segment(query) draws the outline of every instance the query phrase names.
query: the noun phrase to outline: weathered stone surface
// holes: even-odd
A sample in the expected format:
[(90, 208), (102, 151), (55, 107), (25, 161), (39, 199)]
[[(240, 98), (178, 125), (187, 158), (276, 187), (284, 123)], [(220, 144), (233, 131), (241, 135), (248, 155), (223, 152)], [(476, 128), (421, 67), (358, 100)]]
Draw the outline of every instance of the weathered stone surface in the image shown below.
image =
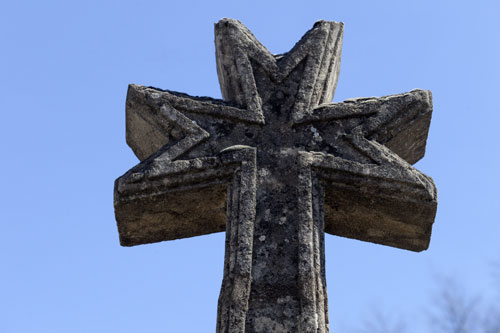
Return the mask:
[(224, 19), (215, 25), (217, 66), (224, 101), (130, 84), (127, 99), (127, 142), (142, 162), (115, 181), (115, 209), (121, 244), (127, 246), (199, 235), (226, 230), (226, 247), (224, 273), (218, 308), (217, 332), (329, 332), (324, 265), (324, 232), (415, 251), (422, 251), (428, 247), (437, 204), (436, 190), (432, 180), (411, 166), (423, 156), (432, 110), (431, 93), (423, 90), (377, 98), (359, 98), (331, 104), (339, 72), (343, 23), (320, 21), (285, 55), (272, 55), (238, 20)]

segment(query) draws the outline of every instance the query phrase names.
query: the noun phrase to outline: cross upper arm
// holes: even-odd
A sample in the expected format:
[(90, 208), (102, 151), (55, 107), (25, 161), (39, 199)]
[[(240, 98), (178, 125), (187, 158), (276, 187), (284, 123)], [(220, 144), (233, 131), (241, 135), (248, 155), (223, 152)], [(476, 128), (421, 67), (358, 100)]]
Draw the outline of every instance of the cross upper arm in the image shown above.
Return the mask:
[(160, 150), (164, 158), (173, 160), (188, 152), (203, 141), (215, 136), (218, 128), (228, 129), (238, 123), (259, 125), (264, 123), (264, 119), (258, 114), (248, 112), (224, 101), (210, 98), (195, 97), (184, 94), (162, 90), (154, 88), (135, 85), (130, 85), (127, 95), (126, 110), (126, 132), (127, 142), (139, 159), (143, 160)]
[[(319, 104), (331, 101), (336, 87), (340, 68), (340, 58), (342, 47), (343, 23), (337, 22), (318, 21), (289, 52), (282, 55), (272, 55), (241, 22), (231, 19), (223, 19), (215, 25), (217, 65), (219, 80), (224, 99), (234, 102), (257, 114), (264, 114), (262, 107), (270, 97), (277, 85), (284, 87), (288, 86), (287, 90), (293, 95), (293, 103), (290, 110), (292, 119), (300, 119), (304, 113)], [(299, 71), (298, 78), (291, 75), (295, 71)]]
[(424, 90), (414, 90), (407, 93), (386, 96), (378, 98), (373, 97), (352, 99), (337, 103), (324, 104), (319, 106), (295, 123), (317, 123), (328, 131), (328, 121), (346, 120), (347, 125), (345, 126), (347, 131), (357, 131), (360, 135), (384, 145), (409, 163), (414, 164), (424, 156), (432, 112), (432, 96), (430, 91)]

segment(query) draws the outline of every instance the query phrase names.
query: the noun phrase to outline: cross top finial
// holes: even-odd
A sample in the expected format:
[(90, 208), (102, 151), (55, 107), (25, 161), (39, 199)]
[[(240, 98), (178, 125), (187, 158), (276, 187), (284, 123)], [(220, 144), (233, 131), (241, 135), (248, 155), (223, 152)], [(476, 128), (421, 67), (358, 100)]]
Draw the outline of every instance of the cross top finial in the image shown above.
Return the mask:
[(377, 98), (363, 98), (330, 104), (339, 74), (343, 23), (318, 21), (288, 53), (273, 56), (240, 21), (224, 18), (215, 25), (217, 68), (224, 100), (195, 97), (180, 93), (130, 84), (127, 99), (127, 141), (142, 162), (115, 181), (115, 211), (122, 245), (128, 246), (199, 235), (226, 230), (226, 249), (223, 281), (219, 300), (217, 332), (308, 332), (325, 333), (329, 330), (324, 265), (324, 231), (332, 234), (420, 252), (428, 247), (437, 203), (436, 190), (431, 178), (410, 166), (423, 157), (432, 110), (431, 92), (422, 90)]
[[(262, 105), (267, 103), (276, 94), (281, 94), (294, 100), (294, 104), (290, 111), (293, 119), (297, 120), (317, 105), (330, 102), (333, 98), (338, 78), (342, 45), (343, 23), (338, 22), (318, 21), (289, 52), (278, 56), (272, 55), (239, 20), (224, 18), (215, 25), (215, 38), (218, 75), (222, 93), (224, 99), (238, 104), (258, 114), (262, 113)], [(290, 75), (301, 66), (299, 75)], [(300, 95), (293, 94), (300, 90)]]

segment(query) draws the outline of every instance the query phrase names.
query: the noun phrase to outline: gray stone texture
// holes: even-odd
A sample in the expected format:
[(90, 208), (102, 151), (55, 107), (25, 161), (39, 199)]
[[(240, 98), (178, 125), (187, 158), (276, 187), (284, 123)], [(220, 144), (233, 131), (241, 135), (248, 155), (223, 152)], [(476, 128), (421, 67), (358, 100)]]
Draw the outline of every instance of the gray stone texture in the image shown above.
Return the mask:
[(359, 98), (331, 104), (339, 73), (343, 28), (343, 23), (318, 21), (287, 54), (272, 55), (241, 22), (231, 19), (223, 19), (214, 26), (218, 75), (224, 100), (190, 96), (181, 93), (136, 85), (129, 85), (126, 104), (127, 142), (141, 162), (115, 181), (114, 203), (121, 245), (130, 246), (226, 231), (226, 245), (224, 274), (218, 307), (217, 332), (329, 332), (325, 275), (324, 232), (332, 234), (415, 251), (427, 250), (437, 205), (436, 189), (431, 178), (412, 167), (424, 154), (432, 110), (431, 92), (422, 90), (377, 98)]

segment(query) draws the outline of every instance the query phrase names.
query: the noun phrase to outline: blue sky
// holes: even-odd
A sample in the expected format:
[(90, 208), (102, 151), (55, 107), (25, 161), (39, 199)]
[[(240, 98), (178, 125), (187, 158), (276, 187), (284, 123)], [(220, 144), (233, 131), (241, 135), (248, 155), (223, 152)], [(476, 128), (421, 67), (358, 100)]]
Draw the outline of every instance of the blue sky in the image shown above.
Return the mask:
[(326, 251), (328, 289), (332, 332), (355, 332), (375, 307), (394, 317), (407, 317), (418, 332), (436, 287), (436, 275), (453, 275), (468, 292), (492, 298), (491, 262), (500, 260), (499, 166), (500, 150), (498, 92), (500, 88), (500, 3), (496, 0), (457, 1), (285, 1), (46, 1), (6, 1), (0, 4), (0, 146), (2, 151), (0, 205), (0, 333), (37, 332), (210, 332), (215, 330), (216, 305), (222, 277), (224, 234), (219, 234), (129, 248), (120, 248), (113, 212), (113, 180), (138, 162), (125, 142), (124, 104), (128, 83), (150, 85), (197, 95), (220, 97), (215, 65), (213, 24), (224, 16), (241, 20), (274, 53), (286, 52), (319, 18), (345, 22), (342, 66), (335, 101), (360, 96), (378, 96), (409, 91), (416, 88), (433, 90), (434, 110), (425, 156), (416, 166), (435, 179), (439, 193), (439, 204), (430, 249), (420, 254), (327, 235)]

